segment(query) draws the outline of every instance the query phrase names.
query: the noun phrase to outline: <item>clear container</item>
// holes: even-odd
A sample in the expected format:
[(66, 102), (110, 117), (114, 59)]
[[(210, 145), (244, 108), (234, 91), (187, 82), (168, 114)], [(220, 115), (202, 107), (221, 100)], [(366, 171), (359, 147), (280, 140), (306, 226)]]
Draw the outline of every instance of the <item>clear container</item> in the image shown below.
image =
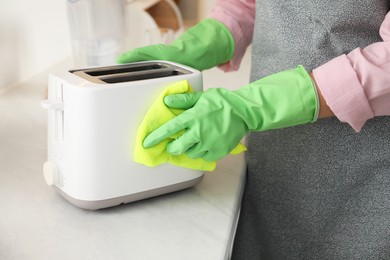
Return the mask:
[(170, 44), (174, 41), (175, 35), (175, 33), (173, 29), (169, 28), (151, 28), (146, 30), (147, 42), (148, 45), (161, 44)]
[(93, 66), (114, 64), (118, 55), (125, 50), (126, 43), (125, 30), (125, 0), (67, 0), (68, 17), (75, 65), (80, 67), (87, 66)]

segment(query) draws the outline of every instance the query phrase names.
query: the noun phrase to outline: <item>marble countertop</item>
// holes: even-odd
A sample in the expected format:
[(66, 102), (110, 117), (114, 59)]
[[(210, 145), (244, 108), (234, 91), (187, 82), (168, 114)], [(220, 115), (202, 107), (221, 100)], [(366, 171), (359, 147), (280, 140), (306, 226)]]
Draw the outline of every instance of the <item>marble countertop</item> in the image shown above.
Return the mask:
[[(196, 259), (211, 260), (228, 258), (234, 233), (245, 176), (245, 168), (244, 155), (229, 156), (219, 162), (214, 173), (206, 173), (201, 183), (190, 189), (104, 210), (90, 211), (77, 208), (66, 201), (45, 183), (42, 172), (42, 165), (46, 158), (46, 126), (47, 112), (39, 104), (44, 97), (49, 70), (19, 84), (0, 96), (0, 259), (37, 259), (41, 260), (48, 259), (64, 260), (79, 259), (116, 259)], [(247, 65), (238, 72), (225, 74), (215, 69), (204, 72), (204, 82), (206, 87), (235, 87), (246, 84), (249, 72)]]

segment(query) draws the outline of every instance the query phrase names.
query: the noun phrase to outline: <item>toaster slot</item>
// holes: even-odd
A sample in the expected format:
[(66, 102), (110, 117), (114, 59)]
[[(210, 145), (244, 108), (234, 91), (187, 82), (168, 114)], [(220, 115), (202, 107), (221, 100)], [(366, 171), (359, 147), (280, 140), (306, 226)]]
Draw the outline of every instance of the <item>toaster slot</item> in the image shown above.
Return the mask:
[(119, 74), (101, 77), (100, 78), (103, 82), (110, 83), (114, 83), (125, 82), (143, 80), (167, 77), (184, 74), (182, 72), (168, 68), (169, 69), (164, 69), (154, 70), (135, 72)]
[(192, 72), (178, 66), (173, 65), (169, 63), (159, 62), (143, 62), (141, 63), (136, 63), (103, 67), (87, 69), (75, 70), (70, 71), (70, 72), (91, 82), (102, 84), (108, 84), (135, 81), (153, 79), (157, 78), (168, 77), (187, 74), (191, 74)]
[(161, 64), (146, 64), (146, 65), (118, 66), (105, 67), (97, 69), (85, 70), (83, 71), (87, 74), (93, 76), (101, 76), (113, 74), (125, 73), (136, 72), (140, 71), (153, 70), (166, 68), (168, 67)]

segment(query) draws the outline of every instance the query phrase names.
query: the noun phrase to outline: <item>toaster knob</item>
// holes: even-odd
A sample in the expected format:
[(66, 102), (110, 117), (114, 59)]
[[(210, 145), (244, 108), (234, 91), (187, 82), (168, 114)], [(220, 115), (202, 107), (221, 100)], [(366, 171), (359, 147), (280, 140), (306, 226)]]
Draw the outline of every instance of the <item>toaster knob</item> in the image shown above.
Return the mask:
[(48, 161), (44, 163), (43, 168), (44, 177), (47, 184), (51, 186), (54, 185), (58, 184), (60, 179), (60, 175), (59, 170), (57, 164), (53, 161)]

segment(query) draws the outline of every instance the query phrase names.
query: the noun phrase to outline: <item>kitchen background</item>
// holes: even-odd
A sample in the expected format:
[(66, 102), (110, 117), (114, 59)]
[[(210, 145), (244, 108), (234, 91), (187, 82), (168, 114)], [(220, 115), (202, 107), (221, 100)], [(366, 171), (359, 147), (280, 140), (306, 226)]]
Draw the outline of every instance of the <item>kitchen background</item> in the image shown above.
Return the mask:
[[(64, 200), (46, 183), (43, 175), (42, 166), (47, 159), (47, 121), (48, 113), (41, 106), (47, 90), (48, 74), (58, 69), (63, 71), (68, 69), (72, 51), (67, 13), (67, 0), (0, 0), (0, 221), (0, 259), (56, 260), (91, 259), (97, 260), (118, 259), (140, 259), (199, 260), (228, 259), (233, 239), (244, 186), (246, 168), (243, 154), (229, 156), (219, 163), (215, 172), (205, 175), (201, 183), (192, 189), (166, 195), (120, 207), (99, 211), (88, 211), (77, 208)], [(248, 84), (250, 65), (250, 51), (243, 59), (239, 72), (225, 73), (217, 68), (202, 71), (204, 89), (216, 87), (236, 88)], [(184, 24), (190, 26), (207, 15), (212, 6), (212, 0), (180, 0), (178, 4), (184, 17)], [(146, 4), (152, 1), (175, 1), (173, 0), (127, 0), (131, 4), (135, 2)], [(136, 21), (131, 28), (145, 26), (145, 23)]]
[[(71, 54), (71, 46), (66, 4), (67, 0), (21, 0), (17, 1), (9, 0), (0, 0), (0, 94), (10, 88), (40, 72), (68, 58)], [(176, 2), (180, 10), (186, 25), (192, 24), (207, 16), (212, 7), (214, 0), (180, 0)], [(159, 2), (159, 0), (127, 0), (129, 3), (137, 1), (146, 2)]]

